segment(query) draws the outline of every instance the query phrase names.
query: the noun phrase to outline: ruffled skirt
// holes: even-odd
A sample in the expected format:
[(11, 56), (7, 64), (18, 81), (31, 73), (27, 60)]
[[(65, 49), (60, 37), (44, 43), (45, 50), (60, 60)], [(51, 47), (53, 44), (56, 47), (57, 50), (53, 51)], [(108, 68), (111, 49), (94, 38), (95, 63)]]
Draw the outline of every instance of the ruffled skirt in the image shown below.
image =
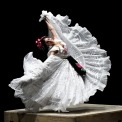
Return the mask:
[(15, 90), (15, 97), (17, 97), (21, 98), (21, 99), (24, 104), (26, 109), (31, 111), (33, 112), (37, 112), (41, 107), (41, 109), (45, 108), (50, 109), (56, 111), (63, 111), (63, 112), (67, 111), (66, 108), (88, 101), (89, 97), (95, 93), (98, 88), (98, 86), (91, 83), (90, 82), (86, 84), (85, 83), (80, 75), (78, 75), (67, 59), (63, 59), (57, 56), (53, 55), (49, 56), (45, 62), (43, 62), (40, 60), (33, 57), (33, 53), (31, 52), (25, 56), (24, 61), (23, 68), (24, 66), (24, 74), (23, 76), (19, 78), (13, 79), (9, 85), (9, 87), (10, 87)]

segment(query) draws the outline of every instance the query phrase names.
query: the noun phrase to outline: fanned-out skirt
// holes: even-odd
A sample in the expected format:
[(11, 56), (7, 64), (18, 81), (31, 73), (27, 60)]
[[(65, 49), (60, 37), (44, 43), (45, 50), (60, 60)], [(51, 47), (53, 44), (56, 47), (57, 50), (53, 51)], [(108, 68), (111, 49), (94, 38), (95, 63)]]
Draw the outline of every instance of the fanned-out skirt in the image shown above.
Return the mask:
[[(67, 59), (64, 59), (55, 55), (51, 55), (43, 62), (37, 58), (33, 57), (33, 52), (29, 52), (24, 58), (23, 66), (24, 70), (24, 73), (22, 77), (13, 79), (8, 86), (15, 90), (15, 97), (17, 97), (21, 98), (21, 99), (24, 104), (26, 109), (30, 111), (35, 112), (39, 111), (39, 109), (47, 108), (56, 111), (63, 111), (63, 112), (67, 111), (68, 107), (83, 103), (89, 100), (89, 97), (95, 94), (97, 90), (97, 89), (102, 90), (100, 89), (106, 86), (104, 85), (103, 87), (103, 84), (99, 82), (94, 83), (89, 80), (86, 81), (88, 82), (84, 82), (82, 78), (75, 70), (71, 65)], [(89, 74), (86, 74), (86, 79), (89, 78)], [(101, 75), (103, 75), (107, 77), (107, 72), (105, 75), (105, 73)]]

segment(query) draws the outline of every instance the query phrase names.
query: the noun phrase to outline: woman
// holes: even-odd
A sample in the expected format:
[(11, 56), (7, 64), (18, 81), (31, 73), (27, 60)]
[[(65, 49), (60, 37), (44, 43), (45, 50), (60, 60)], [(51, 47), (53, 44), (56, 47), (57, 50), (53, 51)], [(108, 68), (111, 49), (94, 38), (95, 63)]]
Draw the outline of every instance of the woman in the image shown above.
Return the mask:
[[(39, 109), (39, 108), (43, 109), (45, 108), (57, 111), (67, 112), (68, 107), (83, 103), (88, 101), (90, 96), (94, 95), (98, 89), (102, 91), (104, 89), (107, 79), (108, 72), (107, 72), (110, 68), (110, 64), (109, 59), (104, 56), (103, 55), (105, 51), (98, 48), (94, 43), (95, 39), (89, 40), (91, 38), (91, 34), (89, 37), (89, 33), (85, 33), (87, 31), (82, 29), (78, 27), (76, 28), (72, 27), (68, 28), (69, 21), (66, 16), (65, 18), (59, 16), (58, 15), (56, 19), (52, 14), (43, 13), (49, 17), (42, 16), (47, 24), (48, 27), (51, 33), (51, 38), (45, 36), (37, 40), (36, 43), (38, 48), (44, 50), (45, 48), (49, 48), (48, 54), (48, 58), (43, 62), (40, 60), (33, 57), (32, 52), (28, 53), (24, 58), (24, 62), (23, 66), (24, 70), (24, 75), (19, 78), (13, 79), (9, 85), (13, 89), (15, 90), (15, 97), (19, 97), (25, 105), (26, 109), (36, 113)], [(62, 34), (66, 35), (67, 37), (75, 46), (71, 45), (71, 44)], [(77, 48), (79, 45), (82, 52), (82, 56)], [(75, 60), (76, 57), (78, 61), (83, 61), (79, 63)], [(54, 23), (58, 27), (54, 29)], [(80, 40), (80, 36), (82, 37), (83, 43)], [(62, 25), (59, 30), (58, 26)], [(59, 36), (65, 40), (60, 39)], [(86, 61), (84, 66), (84, 59)], [(49, 20), (52, 20), (53, 24)], [(82, 31), (83, 33), (78, 33)], [(82, 66), (79, 64), (83, 64)], [(74, 41), (77, 40), (78, 38), (78, 41)]]

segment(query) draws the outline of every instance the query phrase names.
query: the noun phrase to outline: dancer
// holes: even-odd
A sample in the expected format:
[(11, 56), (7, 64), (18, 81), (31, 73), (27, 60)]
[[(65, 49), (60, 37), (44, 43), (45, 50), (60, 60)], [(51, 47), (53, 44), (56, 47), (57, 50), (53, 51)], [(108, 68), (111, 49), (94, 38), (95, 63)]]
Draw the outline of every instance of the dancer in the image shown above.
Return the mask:
[(89, 31), (85, 28), (83, 28), (77, 24), (73, 27), (69, 27), (71, 20), (66, 16), (57, 15), (56, 17), (50, 12), (42, 11), (41, 17), (39, 21), (44, 20), (48, 26), (49, 34), (48, 36), (44, 36), (36, 40), (36, 44), (39, 49), (44, 50), (48, 48), (48, 58), (43, 62), (40, 60), (33, 57), (33, 52), (29, 52), (24, 58), (23, 66), (24, 70), (24, 74), (22, 77), (14, 79), (10, 82), (9, 86), (15, 90), (15, 97), (20, 97), (24, 104), (26, 109), (30, 111), (35, 112), (39, 111), (39, 109), (49, 109), (60, 112), (67, 112), (67, 108), (73, 106), (89, 101), (89, 97), (95, 94), (97, 90), (103, 91), (107, 83), (107, 75), (109, 75), (109, 71), (111, 67), (111, 63), (109, 58), (110, 57), (106, 55), (106, 51), (100, 48), (97, 44), (96, 38), (91, 35)]

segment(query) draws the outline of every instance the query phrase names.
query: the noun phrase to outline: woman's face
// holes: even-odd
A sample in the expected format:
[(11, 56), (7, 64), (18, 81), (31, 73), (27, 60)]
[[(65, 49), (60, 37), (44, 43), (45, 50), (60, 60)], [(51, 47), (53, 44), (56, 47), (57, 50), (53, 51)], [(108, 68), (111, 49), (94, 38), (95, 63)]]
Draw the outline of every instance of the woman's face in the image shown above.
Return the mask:
[(44, 39), (47, 46), (53, 46), (54, 44), (54, 40), (51, 38), (46, 38)]

